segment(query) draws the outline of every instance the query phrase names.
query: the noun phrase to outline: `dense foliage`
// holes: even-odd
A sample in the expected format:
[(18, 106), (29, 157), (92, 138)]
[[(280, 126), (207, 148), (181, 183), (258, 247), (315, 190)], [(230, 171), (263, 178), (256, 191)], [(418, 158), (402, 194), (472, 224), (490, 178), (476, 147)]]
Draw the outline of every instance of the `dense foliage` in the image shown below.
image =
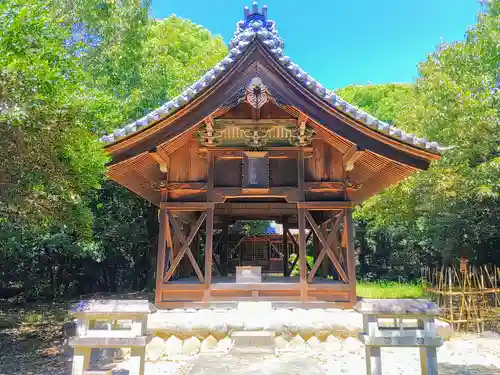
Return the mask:
[[(45, 295), (53, 297), (97, 291), (150, 290), (153, 284), (158, 212), (139, 197), (104, 178), (106, 157), (96, 136), (137, 118), (177, 94), (223, 57), (227, 51), (223, 41), (199, 26), (173, 16), (163, 20), (150, 19), (150, 0), (74, 0), (14, 0), (0, 3), (0, 295), (10, 293), (7, 287), (18, 286), (29, 292), (30, 297)], [(453, 260), (463, 253), (478, 261), (495, 261), (499, 264), (499, 172), (500, 1), (491, 1), (487, 12), (479, 16), (477, 25), (468, 31), (464, 41), (442, 45), (420, 65), (420, 77), (414, 85), (389, 85), (343, 88), (342, 96), (384, 120), (454, 148), (428, 171), (417, 175), (366, 202), (357, 213), (357, 240), (360, 251), (359, 270), (362, 277), (381, 277), (415, 276), (422, 264)], [(246, 223), (245, 230), (261, 231), (268, 223)]]
[(103, 290), (143, 289), (152, 285), (156, 247), (157, 211), (140, 198), (104, 178), (106, 157), (96, 134), (116, 128), (160, 105), (203, 74), (227, 53), (222, 39), (212, 37), (208, 31), (187, 21), (172, 16), (164, 20), (152, 20), (149, 16), (149, 1), (129, 0), (111, 2), (102, 0), (56, 1), (17, 0), (0, 3), (0, 288), (20, 284), (33, 295), (46, 294), (54, 296)]
[(393, 278), (401, 275), (417, 276), (420, 265), (456, 262), (462, 254), (472, 261), (500, 263), (500, 51), (500, 1), (491, 1), (487, 13), (479, 14), (477, 25), (467, 31), (464, 41), (441, 45), (420, 64), (420, 76), (412, 87), (392, 85), (344, 88), (341, 94), (378, 116), (395, 123), (401, 128), (453, 148), (444, 152), (441, 160), (431, 166), (429, 171), (420, 173), (376, 196), (365, 203), (358, 212), (358, 239), (361, 251), (360, 270), (362, 276), (378, 276), (383, 273)]

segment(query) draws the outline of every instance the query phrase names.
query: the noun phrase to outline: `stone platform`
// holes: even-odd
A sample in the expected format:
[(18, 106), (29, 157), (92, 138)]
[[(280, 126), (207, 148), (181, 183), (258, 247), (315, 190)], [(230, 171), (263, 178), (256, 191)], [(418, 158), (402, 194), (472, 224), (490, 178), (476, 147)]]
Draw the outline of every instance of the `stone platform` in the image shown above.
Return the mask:
[[(270, 302), (241, 302), (233, 306), (220, 305), (211, 309), (186, 309), (160, 310), (149, 316), (148, 325), (148, 331), (155, 336), (155, 344), (161, 347), (158, 351), (164, 350), (171, 353), (185, 354), (194, 352), (226, 352), (231, 350), (234, 341), (233, 334), (240, 335), (244, 332), (248, 332), (250, 336), (258, 336), (251, 332), (268, 332), (273, 335), (275, 350), (297, 350), (322, 346), (331, 346), (334, 350), (337, 338), (347, 338), (357, 341), (354, 337), (362, 330), (363, 322), (361, 314), (353, 310), (311, 308), (297, 307), (280, 307)], [(451, 336), (451, 329), (446, 322), (436, 321), (437, 333), (445, 339)], [(388, 324), (392, 323), (392, 319), (388, 319)]]

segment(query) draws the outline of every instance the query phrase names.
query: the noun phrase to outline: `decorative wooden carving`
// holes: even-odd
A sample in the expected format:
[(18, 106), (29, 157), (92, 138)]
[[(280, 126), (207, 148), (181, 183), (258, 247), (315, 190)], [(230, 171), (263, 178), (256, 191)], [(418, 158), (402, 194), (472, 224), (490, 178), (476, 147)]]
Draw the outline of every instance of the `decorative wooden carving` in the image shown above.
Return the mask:
[(254, 77), (246, 87), (246, 92), (245, 101), (249, 103), (253, 108), (260, 109), (263, 105), (269, 101), (269, 96), (267, 88), (263, 83), (260, 77)]
[(154, 181), (151, 183), (151, 187), (156, 191), (163, 191), (167, 189), (167, 184), (169, 183), (165, 180), (162, 180), (158, 181)]
[(267, 133), (268, 132), (255, 129), (253, 130), (249, 130), (245, 131), (244, 135), (245, 139), (245, 143), (249, 146), (253, 148), (260, 148), (264, 146), (267, 142)]
[(207, 147), (221, 146), (226, 145), (230, 147), (247, 145), (253, 148), (261, 148), (268, 144), (280, 147), (290, 147), (286, 145), (291, 145), (297, 147), (306, 147), (310, 144), (315, 133), (312, 128), (306, 126), (306, 122), (302, 122), (299, 127), (295, 126), (293, 119), (221, 119), (213, 120), (209, 117), (205, 123), (205, 128), (198, 133), (198, 137), (201, 144)]
[(244, 155), (242, 173), (242, 188), (265, 188), (269, 187), (269, 165), (268, 152), (263, 152), (245, 151)]
[(164, 180), (160, 181), (155, 181), (151, 183), (152, 188), (156, 191), (197, 191), (199, 192), (208, 190), (206, 183), (188, 182), (168, 182)]
[(217, 145), (220, 141), (220, 139), (222, 136), (219, 131), (216, 131), (214, 121), (212, 117), (207, 117), (205, 120), (205, 131), (199, 133), (200, 141), (200, 143), (208, 147), (213, 147)]
[(349, 180), (340, 180), (338, 181), (333, 181), (313, 182), (309, 182), (305, 184), (307, 190), (312, 191), (320, 192), (321, 191), (328, 191), (351, 190), (353, 191), (358, 190), (363, 186), (355, 181)]
[(307, 117), (301, 114), (297, 122), (297, 128), (290, 140), (292, 144), (298, 147), (305, 147), (310, 145), (313, 137), (315, 133), (313, 129), (307, 126)]

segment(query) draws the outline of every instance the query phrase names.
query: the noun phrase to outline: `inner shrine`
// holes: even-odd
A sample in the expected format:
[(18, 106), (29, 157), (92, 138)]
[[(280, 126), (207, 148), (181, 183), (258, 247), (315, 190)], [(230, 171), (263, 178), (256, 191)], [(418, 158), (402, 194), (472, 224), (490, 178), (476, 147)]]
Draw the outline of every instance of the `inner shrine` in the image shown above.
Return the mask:
[[(291, 301), (326, 307), (352, 307), (356, 302), (356, 262), (353, 232), (353, 208), (371, 196), (416, 172), (427, 169), (432, 161), (439, 159), (439, 145), (405, 132), (362, 111), (327, 89), (284, 54), (284, 44), (273, 23), (267, 16), (267, 8), (254, 4), (251, 9), (245, 8), (243, 20), (239, 22), (227, 56), (179, 95), (136, 121), (100, 138), (111, 158), (108, 168), (109, 177), (159, 208), (159, 227), (155, 302), (157, 308), (200, 307), (224, 301)], [(267, 220), (278, 224), (281, 229), (278, 233), (249, 236), (233, 227), (243, 220)], [(238, 282), (237, 274), (245, 268), (260, 275), (258, 281)]]

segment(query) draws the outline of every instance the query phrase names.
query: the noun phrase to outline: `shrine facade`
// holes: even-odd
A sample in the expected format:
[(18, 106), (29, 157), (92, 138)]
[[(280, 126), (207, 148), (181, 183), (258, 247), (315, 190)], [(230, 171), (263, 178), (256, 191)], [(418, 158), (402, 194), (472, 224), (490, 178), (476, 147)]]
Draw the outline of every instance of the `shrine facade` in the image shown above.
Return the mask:
[[(245, 8), (243, 21), (239, 22), (227, 56), (182, 93), (142, 118), (101, 138), (111, 159), (108, 169), (108, 176), (158, 207), (160, 224), (156, 276), (156, 306), (160, 308), (199, 307), (219, 301), (264, 300), (295, 301), (332, 306), (351, 307), (356, 301), (356, 265), (353, 232), (353, 208), (374, 194), (418, 171), (426, 170), (432, 161), (439, 159), (439, 145), (403, 131), (379, 120), (350, 104), (324, 87), (284, 54), (284, 45), (273, 22), (267, 18), (267, 8), (254, 4), (251, 9)], [(251, 257), (241, 244), (250, 242), (247, 236), (231, 240), (230, 227), (240, 220), (269, 220), (283, 225), (282, 233), (268, 241), (266, 255)], [(236, 282), (237, 267), (261, 265), (262, 279), (258, 282)]]

